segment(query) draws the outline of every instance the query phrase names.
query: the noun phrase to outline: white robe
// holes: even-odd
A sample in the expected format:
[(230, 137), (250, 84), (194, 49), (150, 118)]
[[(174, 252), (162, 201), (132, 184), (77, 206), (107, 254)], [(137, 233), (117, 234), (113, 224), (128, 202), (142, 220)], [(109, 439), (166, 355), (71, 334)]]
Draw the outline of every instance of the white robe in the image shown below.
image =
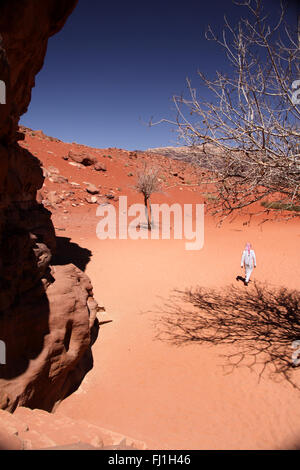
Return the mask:
[(242, 269), (245, 265), (245, 281), (248, 283), (254, 266), (256, 267), (256, 258), (254, 250), (250, 249), (250, 256), (247, 249), (246, 251), (246, 248), (243, 252), (241, 261), (241, 265)]

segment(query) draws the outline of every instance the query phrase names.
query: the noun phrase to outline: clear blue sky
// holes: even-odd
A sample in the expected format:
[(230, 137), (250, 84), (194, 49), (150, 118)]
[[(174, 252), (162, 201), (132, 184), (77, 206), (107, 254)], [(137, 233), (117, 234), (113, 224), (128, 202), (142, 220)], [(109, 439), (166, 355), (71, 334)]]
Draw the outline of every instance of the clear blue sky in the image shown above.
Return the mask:
[[(217, 69), (224, 70), (227, 63), (221, 50), (212, 42), (205, 41), (204, 33), (208, 23), (220, 31), (225, 13), (234, 25), (245, 9), (233, 5), (231, 0), (184, 0), (180, 2), (167, 0), (113, 1), (80, 0), (62, 31), (50, 38), (44, 67), (37, 77), (29, 110), (21, 119), (21, 124), (36, 129), (41, 129), (47, 134), (69, 142), (75, 142), (99, 148), (114, 147), (132, 150), (176, 144), (176, 133), (166, 124), (151, 127), (147, 125), (152, 116), (155, 120), (175, 117), (171, 100), (173, 94), (179, 94), (186, 91), (185, 79), (188, 75), (196, 87), (199, 82), (196, 75), (198, 68), (212, 77)], [(264, 0), (266, 11), (274, 10), (278, 5), (277, 0)], [(290, 1), (292, 19), (296, 14), (296, 2)]]

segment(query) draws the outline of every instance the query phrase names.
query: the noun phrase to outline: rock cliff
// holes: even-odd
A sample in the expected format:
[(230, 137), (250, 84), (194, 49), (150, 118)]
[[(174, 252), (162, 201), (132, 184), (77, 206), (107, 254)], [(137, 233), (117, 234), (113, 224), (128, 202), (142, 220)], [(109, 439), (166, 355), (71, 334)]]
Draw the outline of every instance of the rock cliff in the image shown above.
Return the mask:
[(0, 0), (0, 79), (5, 85), (5, 104), (0, 104), (0, 337), (5, 363), (0, 365), (0, 408), (13, 412), (18, 405), (50, 411), (62, 399), (77, 388), (85, 374), (92, 366), (91, 346), (97, 335), (97, 304), (93, 298), (92, 286), (87, 276), (72, 264), (57, 266), (51, 265), (51, 259), (56, 247), (55, 232), (48, 209), (36, 200), (37, 191), (42, 187), (44, 179), (41, 164), (28, 150), (20, 147), (18, 143), (23, 137), (18, 126), (20, 116), (26, 111), (31, 99), (31, 90), (35, 83), (35, 76), (42, 67), (49, 37), (60, 30), (76, 4), (77, 0)]

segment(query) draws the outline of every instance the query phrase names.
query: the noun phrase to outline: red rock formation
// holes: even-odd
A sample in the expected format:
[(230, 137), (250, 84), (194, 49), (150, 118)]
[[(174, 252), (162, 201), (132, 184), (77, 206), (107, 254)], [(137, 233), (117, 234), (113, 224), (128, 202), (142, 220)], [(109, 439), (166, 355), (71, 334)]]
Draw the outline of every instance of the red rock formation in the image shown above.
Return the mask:
[(27, 109), (35, 81), (35, 76), (42, 67), (49, 37), (59, 31), (76, 4), (77, 0), (0, 0), (0, 79), (6, 84), (6, 104), (0, 104), (0, 340), (6, 343), (6, 364), (0, 364), (0, 408), (12, 411), (20, 405), (51, 410), (57, 402), (76, 389), (85, 374), (92, 366), (91, 345), (97, 333), (96, 304), (92, 298), (92, 287), (87, 276), (73, 265), (51, 266), (51, 258), (55, 248), (55, 234), (49, 211), (36, 200), (37, 191), (42, 187), (44, 178), (39, 160), (17, 144), (22, 138), (22, 133), (18, 132), (18, 120)]

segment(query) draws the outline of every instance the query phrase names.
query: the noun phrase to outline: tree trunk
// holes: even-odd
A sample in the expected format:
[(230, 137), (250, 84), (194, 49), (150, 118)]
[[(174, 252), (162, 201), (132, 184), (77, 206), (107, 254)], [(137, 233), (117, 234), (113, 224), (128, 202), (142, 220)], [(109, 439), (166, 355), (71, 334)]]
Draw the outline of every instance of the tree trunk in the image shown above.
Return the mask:
[(153, 225), (152, 214), (152, 209), (150, 197), (149, 198), (149, 212), (150, 226), (150, 230), (151, 230)]
[(148, 230), (151, 230), (151, 220), (149, 216), (148, 203), (148, 199), (145, 195), (144, 197), (145, 210), (146, 216), (146, 217), (148, 225)]

